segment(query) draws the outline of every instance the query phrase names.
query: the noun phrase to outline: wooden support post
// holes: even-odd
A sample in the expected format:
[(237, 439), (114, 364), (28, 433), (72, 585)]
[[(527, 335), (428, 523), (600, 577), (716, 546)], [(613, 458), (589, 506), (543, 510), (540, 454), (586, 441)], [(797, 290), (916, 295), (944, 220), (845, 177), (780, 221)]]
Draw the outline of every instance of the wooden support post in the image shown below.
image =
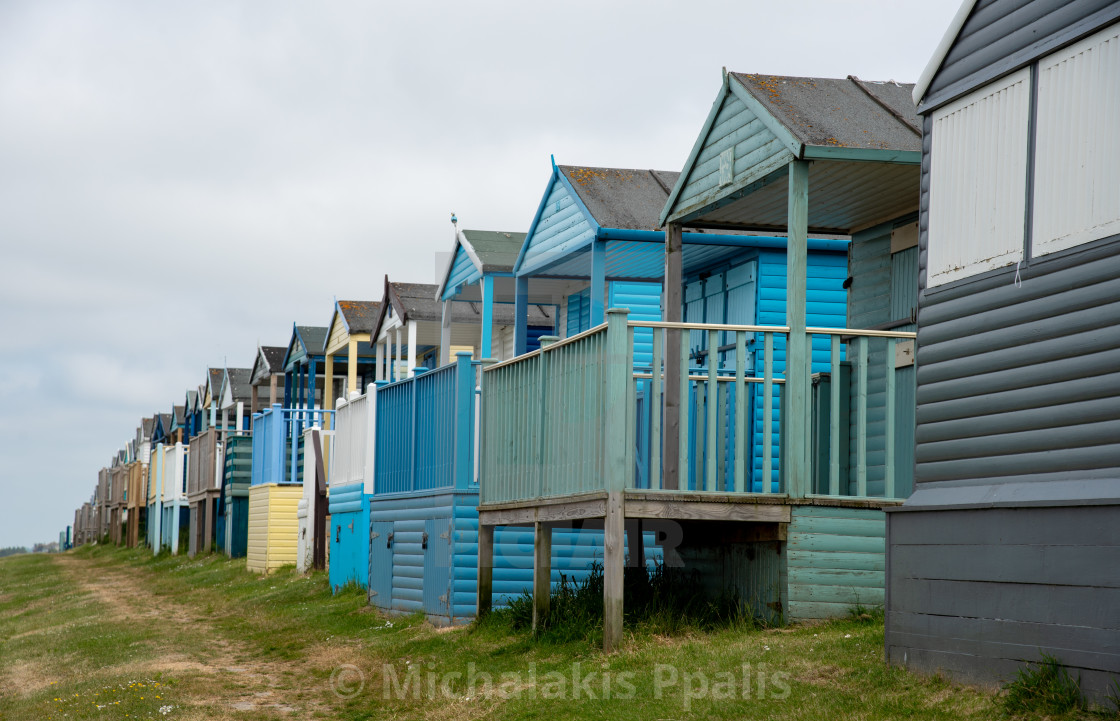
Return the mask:
[(418, 327), (416, 321), (410, 319), (408, 323), (408, 343), (407, 376), (412, 377), (415, 373), (417, 357)]
[[(269, 398), (269, 406), (277, 402), (278, 382), (279, 374), (272, 373), (270, 377)], [(255, 413), (261, 409), (259, 407), (254, 409), (253, 413)]]
[[(515, 279), (515, 294), (514, 349), (515, 357), (527, 353), (527, 326), (528, 304), (528, 277), (518, 275)], [(487, 349), (479, 355), (487, 358), (490, 354)], [(554, 329), (554, 333), (558, 334), (558, 324)], [(554, 320), (558, 323), (558, 318)]]
[(385, 348), (388, 340), (383, 338), (376, 341), (375, 377), (375, 381), (381, 381), (386, 380), (384, 367), (385, 363)]
[(399, 374), (401, 365), (403, 360), (403, 353), (401, 339), (401, 329), (398, 325), (394, 330), (395, 356), (395, 362), (393, 364), (390, 380), (395, 381), (400, 380)]
[(609, 652), (621, 646), (623, 629), (624, 543), (625, 513), (623, 491), (608, 491), (604, 531), (604, 567), (603, 571), (604, 591), (604, 651)]
[[(349, 399), (351, 393), (359, 391), (357, 372), (358, 353), (357, 350), (358, 341), (351, 337), (348, 342), (347, 354), (347, 385), (346, 392), (344, 397)], [(325, 410), (333, 406), (324, 405)]]
[(534, 561), (533, 584), (533, 605), (532, 628), (534, 635), (538, 634), (548, 614), (549, 610), (551, 583), (551, 541), (552, 529), (550, 525), (537, 521), (534, 527)]
[(486, 357), (496, 357), (492, 350), (493, 326), (494, 280), (493, 276), (487, 275), (482, 278), (482, 309), (481, 332), (481, 356)]
[(450, 354), (452, 317), (453, 311), (452, 300), (448, 299), (442, 302), (442, 312), (439, 357), (438, 366), (444, 366), (454, 361)]
[[(323, 373), (324, 377), (322, 408), (327, 409), (334, 409), (334, 391), (333, 387), (334, 379), (334, 355), (329, 353), (325, 356)], [(315, 408), (314, 397), (314, 387), (315, 379), (312, 375), (311, 382), (311, 395), (309, 407)]]
[(590, 292), (590, 326), (594, 327), (604, 322), (607, 302), (606, 283), (606, 241), (596, 239), (592, 242), (591, 257)]
[[(666, 330), (664, 334), (665, 341), (664, 362), (664, 427), (662, 477), (662, 489), (677, 490), (681, 482), (679, 471), (680, 406), (686, 399), (682, 399), (680, 391), (682, 370), (680, 364), (683, 330)], [(682, 315), (682, 230), (680, 225), (670, 223), (666, 230), (665, 265), (662, 310), (664, 321), (681, 322)], [(682, 371), (687, 375), (687, 367)]]
[(477, 617), (481, 618), (488, 614), (492, 608), (493, 566), (494, 535), (495, 531), (494, 526), (480, 524), (478, 528), (478, 564), (477, 591)]
[(787, 483), (787, 491), (791, 497), (803, 497), (807, 488), (811, 466), (809, 442), (810, 409), (809, 398), (810, 373), (809, 340), (806, 329), (808, 198), (809, 194), (808, 174), (809, 162), (797, 160), (790, 163), (787, 218), (787, 282), (786, 323), (790, 329), (787, 345), (784, 423), (786, 435), (781, 441), (788, 451), (782, 455), (786, 465), (783, 473)]
[(314, 500), (313, 535), (313, 548), (312, 567), (317, 570), (324, 570), (326, 566), (326, 553), (327, 533), (326, 520), (328, 507), (327, 489), (321, 438), (319, 430), (313, 428), (311, 436), (312, 449), (305, 449), (305, 454), (310, 450), (314, 455), (315, 491)]

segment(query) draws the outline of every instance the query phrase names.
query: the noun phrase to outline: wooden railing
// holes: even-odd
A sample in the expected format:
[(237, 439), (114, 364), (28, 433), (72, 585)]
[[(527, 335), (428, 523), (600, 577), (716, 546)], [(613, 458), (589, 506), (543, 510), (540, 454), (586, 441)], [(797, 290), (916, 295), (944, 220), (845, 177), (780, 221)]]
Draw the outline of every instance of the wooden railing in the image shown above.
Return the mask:
[(191, 496), (204, 491), (220, 489), (222, 444), (219, 440), (219, 431), (215, 428), (210, 428), (191, 439), (189, 450), (187, 489), (187, 495)]
[[(302, 483), (301, 475), (303, 444), (303, 431), (314, 426), (329, 428), (334, 411), (318, 409), (284, 408), (275, 403), (271, 408), (253, 416), (253, 453), (251, 485), (274, 483)], [(330, 431), (323, 431), (324, 436), (332, 435)]]
[(459, 352), (454, 363), (432, 371), (417, 367), (414, 377), (390, 383), (378, 382), (375, 389), (373, 493), (377, 495), (448, 488), (467, 489), (477, 485), (475, 466), (475, 412), (478, 363), (472, 361), (469, 353)]
[[(820, 495), (892, 498), (897, 494), (891, 465), (884, 483), (868, 484), (868, 373), (886, 379), (883, 395), (874, 402), (886, 408), (887, 422), (878, 426), (890, 459), (894, 442), (892, 421), (895, 405), (893, 344), (914, 333), (822, 328), (808, 328), (813, 378), (828, 380), (829, 396), (792, 418), (782, 403), (789, 327), (628, 321), (624, 310), (612, 309), (604, 325), (485, 370), (482, 388), (481, 503), (503, 503), (628, 488), (735, 494), (782, 494), (792, 497)], [(816, 477), (823, 473), (828, 482), (786, 478), (782, 467), (783, 435), (805, 433), (813, 447), (826, 449), (812, 461), (829, 467), (813, 469)], [(652, 358), (648, 365), (633, 365), (635, 333), (652, 333)], [(871, 343), (887, 344), (888, 352), (875, 355), (887, 368), (872, 368), (867, 350)], [(842, 452), (850, 449), (858, 461), (851, 473), (843, 473)], [(846, 360), (843, 342), (848, 341), (854, 360)], [(844, 408), (851, 407), (852, 423), (842, 417)], [(827, 424), (812, 424), (827, 410)], [(665, 348), (673, 348), (674, 358), (665, 358)], [(844, 383), (850, 367), (852, 388)], [(669, 390), (666, 378), (677, 386)]]

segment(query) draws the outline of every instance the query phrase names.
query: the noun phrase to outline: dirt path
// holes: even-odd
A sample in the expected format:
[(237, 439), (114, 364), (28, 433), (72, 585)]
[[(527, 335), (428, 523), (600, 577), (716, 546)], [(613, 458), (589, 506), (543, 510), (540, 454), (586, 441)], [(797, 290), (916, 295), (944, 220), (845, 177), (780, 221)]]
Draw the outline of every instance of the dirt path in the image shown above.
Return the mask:
[(120, 566), (100, 566), (92, 574), (89, 562), (72, 556), (60, 555), (53, 558), (76, 586), (89, 593), (108, 609), (109, 618), (131, 624), (142, 624), (157, 631), (164, 637), (158, 645), (156, 659), (123, 664), (116, 670), (123, 674), (150, 677), (158, 672), (176, 679), (205, 676), (206, 683), (189, 683), (190, 700), (199, 707), (235, 711), (270, 711), (279, 715), (298, 714), (303, 717), (310, 711), (323, 710), (322, 689), (301, 689), (302, 682), (309, 678), (310, 665), (304, 661), (269, 662), (260, 659), (242, 643), (232, 643), (210, 618), (199, 613), (199, 608), (178, 602), (172, 596), (154, 594), (143, 584), (142, 571)]

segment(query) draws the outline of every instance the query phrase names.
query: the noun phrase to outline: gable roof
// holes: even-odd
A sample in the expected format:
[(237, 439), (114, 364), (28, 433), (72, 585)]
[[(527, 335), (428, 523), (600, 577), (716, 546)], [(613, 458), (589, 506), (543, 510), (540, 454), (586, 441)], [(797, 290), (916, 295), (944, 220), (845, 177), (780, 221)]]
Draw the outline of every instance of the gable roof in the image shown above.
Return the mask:
[[(470, 275), (471, 280), (485, 274), (510, 274), (515, 266), (518, 256), (527, 234), (514, 232), (470, 230), (466, 229), (457, 232), (454, 246), (436, 293), (436, 298), (441, 299), (446, 291), (460, 253), (464, 253), (474, 270)], [(456, 285), (463, 281), (456, 280)]]
[(240, 402), (248, 403), (251, 399), (251, 390), (250, 379), (253, 369), (241, 368), (227, 368), (224, 372), (221, 399), (218, 404), (223, 408), (228, 406), (224, 405), (228, 397), (230, 405)]
[(221, 390), (224, 373), (224, 368), (209, 368), (207, 374), (206, 387), (204, 393), (209, 395), (212, 402), (218, 402), (220, 397)]
[(919, 104), (925, 95), (933, 79), (976, 4), (977, 0), (963, 0), (940, 41), (936, 47), (932, 56), (923, 70), (913, 88), (912, 97), (915, 106)]
[(514, 267), (514, 273), (518, 275), (535, 272), (591, 245), (594, 240), (610, 230), (655, 232), (659, 224), (658, 213), (665, 203), (679, 174), (669, 171), (663, 171), (585, 166), (558, 166), (553, 162), (551, 175)]
[[(385, 277), (385, 295), (382, 305), (383, 311), (379, 316), (371, 340), (376, 341), (380, 334), (391, 306), (403, 324), (411, 321), (441, 322), (443, 317), (443, 302), (436, 299), (434, 292), (437, 286), (426, 284), (391, 282)], [(451, 322), (457, 324), (482, 324), (482, 302), (452, 302), (451, 307)], [(493, 322), (497, 325), (510, 325), (514, 324), (515, 312), (511, 303), (495, 303), (493, 307)], [(528, 309), (528, 320), (530, 325), (549, 325), (554, 321), (549, 310), (537, 304), (529, 304)]]
[(787, 210), (786, 177), (790, 163), (799, 160), (824, 161), (809, 165), (814, 198), (810, 205), (810, 233), (847, 234), (876, 219), (887, 219), (916, 203), (917, 189), (910, 187), (918, 176), (922, 154), (920, 121), (909, 95), (912, 86), (898, 83), (864, 81), (852, 75), (842, 79), (726, 73), (707, 119), (658, 219), (661, 225), (672, 222), (703, 227), (761, 231), (784, 231)]
[(910, 95), (914, 85), (892, 82), (863, 81), (852, 74), (843, 79), (760, 75), (733, 73), (728, 74), (756, 100), (804, 146), (902, 150), (921, 151), (921, 124)]
[(656, 230), (659, 226), (659, 216), (671, 189), (678, 179), (679, 173), (671, 171), (560, 165), (558, 169), (600, 228), (640, 230)]
[[(373, 332), (380, 309), (380, 303), (373, 301), (340, 300), (336, 302), (336, 316), (341, 316), (350, 335)], [(335, 320), (332, 316), (332, 326)]]
[(301, 344), (309, 355), (314, 356), (323, 355), (327, 336), (327, 327), (297, 325), (293, 322), (293, 331), (284, 355), (283, 365), (286, 370), (290, 362), (297, 343)]
[(269, 379), (271, 375), (283, 372), (283, 363), (287, 351), (287, 347), (271, 346), (259, 346), (250, 377), (250, 384), (256, 385)]

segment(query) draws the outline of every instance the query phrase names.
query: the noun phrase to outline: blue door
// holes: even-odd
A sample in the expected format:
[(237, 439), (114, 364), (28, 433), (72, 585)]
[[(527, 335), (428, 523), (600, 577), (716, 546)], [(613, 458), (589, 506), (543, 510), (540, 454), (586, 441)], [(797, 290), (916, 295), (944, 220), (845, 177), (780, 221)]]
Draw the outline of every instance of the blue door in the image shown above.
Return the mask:
[(391, 608), (393, 568), (392, 534), (393, 530), (393, 523), (384, 521), (370, 521), (370, 557), (369, 580), (369, 600), (371, 605), (386, 609)]

